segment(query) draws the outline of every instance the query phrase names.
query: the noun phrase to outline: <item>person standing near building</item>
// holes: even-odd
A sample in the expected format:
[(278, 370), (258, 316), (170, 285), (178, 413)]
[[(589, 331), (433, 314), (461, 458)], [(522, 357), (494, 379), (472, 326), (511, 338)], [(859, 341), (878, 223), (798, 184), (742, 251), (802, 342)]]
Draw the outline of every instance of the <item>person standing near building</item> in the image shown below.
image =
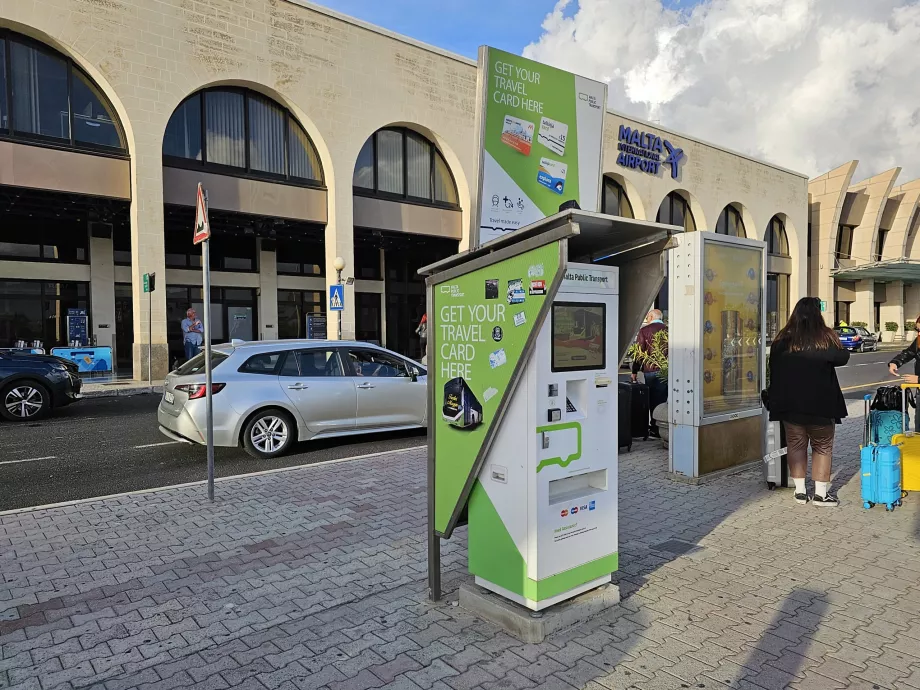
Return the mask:
[[(902, 383), (917, 384), (920, 380), (920, 349), (918, 349), (918, 343), (920, 343), (920, 337), (913, 340), (909, 346), (892, 358), (888, 364), (889, 372), (894, 376), (898, 376), (898, 369), (913, 361), (914, 374), (909, 374), (901, 375)], [(914, 429), (920, 431), (920, 413), (915, 414)], [(918, 316), (915, 323), (918, 328), (920, 328), (920, 316)], [(920, 404), (916, 407), (920, 408)]]
[[(831, 463), (836, 425), (847, 416), (847, 408), (837, 377), (835, 368), (846, 364), (850, 357), (849, 351), (843, 349), (836, 333), (825, 325), (817, 298), (807, 297), (799, 300), (786, 326), (778, 333), (771, 346), (769, 402), (770, 420), (782, 422), (786, 436), (789, 470), (795, 484), (794, 495), (796, 502), (804, 504), (811, 500), (818, 506), (838, 506), (838, 500), (830, 490)], [(807, 452), (810, 443), (812, 451), (812, 477), (815, 483), (814, 495), (810, 500), (806, 490)]]
[(186, 361), (198, 354), (201, 345), (203, 341), (203, 329), (201, 321), (197, 317), (195, 309), (189, 308), (186, 314), (186, 318), (182, 320), (181, 325)]
[[(633, 383), (637, 382), (639, 370), (643, 372), (646, 384), (649, 389), (649, 418), (650, 437), (660, 438), (660, 434), (653, 416), (655, 408), (659, 405), (666, 402), (668, 397), (667, 383), (659, 377), (660, 367), (653, 362), (646, 360), (640, 363), (640, 358), (634, 358), (631, 376)], [(668, 330), (663, 321), (662, 311), (654, 309), (647, 313), (645, 324), (640, 330), (637, 339), (637, 348), (643, 353), (647, 355), (651, 354), (657, 333)]]
[(422, 317), (420, 322), (416, 328), (416, 332), (419, 336), (422, 356), (421, 359), (422, 364), (427, 364), (427, 332), (428, 328), (427, 319), (427, 312)]

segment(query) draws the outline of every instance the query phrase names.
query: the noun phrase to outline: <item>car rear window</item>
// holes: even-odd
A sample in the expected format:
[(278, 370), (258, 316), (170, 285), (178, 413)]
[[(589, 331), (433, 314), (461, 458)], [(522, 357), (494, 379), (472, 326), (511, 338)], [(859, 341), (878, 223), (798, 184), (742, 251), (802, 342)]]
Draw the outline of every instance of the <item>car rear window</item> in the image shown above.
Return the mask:
[(840, 335), (850, 336), (851, 335), (855, 335), (857, 331), (853, 328), (839, 328), (838, 331)]
[[(205, 372), (205, 353), (201, 352), (176, 369), (176, 373), (181, 376), (192, 375)], [(211, 364), (212, 372), (222, 362), (228, 358), (228, 354), (218, 351), (212, 351), (211, 356)]]

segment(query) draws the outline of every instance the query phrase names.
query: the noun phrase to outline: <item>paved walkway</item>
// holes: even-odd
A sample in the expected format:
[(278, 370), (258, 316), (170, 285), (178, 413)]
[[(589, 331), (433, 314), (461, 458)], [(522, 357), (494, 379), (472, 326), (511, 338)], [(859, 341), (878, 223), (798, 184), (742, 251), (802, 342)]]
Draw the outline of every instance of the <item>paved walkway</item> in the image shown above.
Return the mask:
[(424, 457), (416, 451), (218, 483), (215, 505), (203, 501), (204, 487), (181, 488), (0, 517), (0, 688), (284, 688), (437, 688), (672, 689), (683, 688), (920, 688), (920, 495), (892, 514), (860, 508), (856, 456), (860, 423), (852, 420), (840, 430), (837, 467), (842, 507), (833, 511), (793, 505), (789, 491), (767, 492), (755, 470), (696, 488), (667, 480), (665, 454), (651, 443), (639, 445), (620, 462), (622, 606), (582, 627), (555, 635), (542, 645), (524, 645), (456, 608), (456, 587), (466, 576), (462, 534), (444, 548), (446, 602), (434, 606), (426, 601)]

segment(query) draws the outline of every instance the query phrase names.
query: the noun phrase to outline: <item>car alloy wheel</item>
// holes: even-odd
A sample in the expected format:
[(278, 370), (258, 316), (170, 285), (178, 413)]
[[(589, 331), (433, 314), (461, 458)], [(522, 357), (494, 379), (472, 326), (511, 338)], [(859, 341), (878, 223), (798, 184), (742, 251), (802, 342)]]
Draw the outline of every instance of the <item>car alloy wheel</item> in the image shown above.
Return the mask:
[(9, 389), (4, 399), (3, 404), (10, 415), (17, 418), (26, 419), (33, 417), (39, 414), (44, 406), (44, 398), (41, 390), (31, 385), (25, 384)]
[(286, 445), (289, 434), (288, 421), (278, 416), (269, 415), (259, 418), (251, 429), (250, 438), (252, 444), (260, 453), (273, 454), (281, 450)]

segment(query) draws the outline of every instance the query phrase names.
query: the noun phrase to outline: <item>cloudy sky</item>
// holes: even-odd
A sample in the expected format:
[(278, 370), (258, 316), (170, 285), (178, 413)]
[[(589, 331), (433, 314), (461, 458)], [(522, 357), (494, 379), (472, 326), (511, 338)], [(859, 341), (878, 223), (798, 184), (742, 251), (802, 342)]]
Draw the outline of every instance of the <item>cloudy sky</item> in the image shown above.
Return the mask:
[(901, 182), (920, 176), (920, 122), (920, 0), (442, 0), (436, 4), (422, 0), (326, 0), (323, 4), (438, 46), (473, 57), (479, 44), (488, 44), (608, 82), (610, 107), (815, 176), (854, 158), (861, 160), (857, 176), (863, 178), (901, 164)]

